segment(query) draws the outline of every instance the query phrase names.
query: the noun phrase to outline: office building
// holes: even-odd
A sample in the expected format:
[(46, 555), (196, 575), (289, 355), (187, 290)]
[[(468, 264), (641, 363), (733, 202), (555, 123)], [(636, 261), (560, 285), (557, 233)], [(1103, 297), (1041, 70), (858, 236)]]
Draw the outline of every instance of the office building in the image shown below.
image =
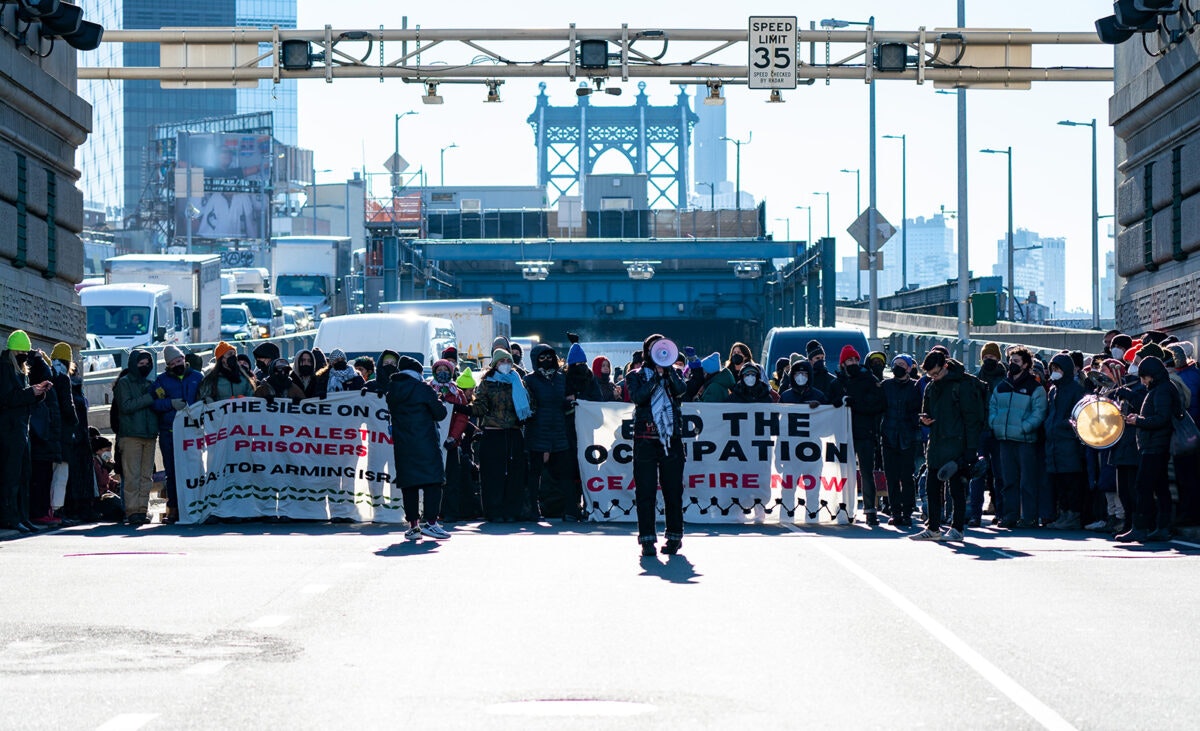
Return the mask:
[[(1051, 319), (1066, 310), (1065, 287), (1066, 246), (1064, 237), (1041, 237), (1038, 233), (1019, 228), (1013, 235), (1014, 284), (1013, 288), (1016, 301), (1025, 303), (1031, 292), (1036, 294), (1036, 301), (1047, 308)], [(993, 274), (1002, 278), (1004, 286), (1008, 288), (1007, 245), (1006, 237), (997, 241), (997, 263), (993, 268)]]
[[(920, 216), (905, 222), (908, 227), (907, 244), (907, 283), (911, 289), (945, 284), (948, 280), (957, 278), (957, 260), (954, 229), (948, 226), (946, 217), (942, 212), (927, 218)], [(902, 232), (897, 232), (887, 243), (883, 250), (885, 258), (885, 270), (895, 269), (899, 276), (902, 272)]]

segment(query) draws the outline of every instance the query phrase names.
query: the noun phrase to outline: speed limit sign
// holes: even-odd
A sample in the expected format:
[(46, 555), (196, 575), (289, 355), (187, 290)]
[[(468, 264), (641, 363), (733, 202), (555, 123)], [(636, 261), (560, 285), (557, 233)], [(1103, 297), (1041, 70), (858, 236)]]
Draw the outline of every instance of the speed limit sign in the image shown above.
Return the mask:
[(796, 64), (797, 42), (797, 16), (780, 17), (750, 16), (749, 21), (748, 44), (749, 48), (748, 69), (748, 86), (752, 89), (795, 89), (797, 85)]

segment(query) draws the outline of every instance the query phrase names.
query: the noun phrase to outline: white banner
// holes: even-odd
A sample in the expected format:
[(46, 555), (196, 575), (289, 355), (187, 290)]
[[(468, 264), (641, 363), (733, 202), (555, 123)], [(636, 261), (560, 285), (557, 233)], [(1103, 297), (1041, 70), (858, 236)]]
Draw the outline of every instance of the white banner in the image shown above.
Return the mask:
[[(685, 521), (693, 523), (844, 522), (854, 516), (857, 499), (856, 471), (849, 409), (824, 406), (813, 409), (806, 405), (683, 403), (685, 461), (683, 506)], [(579, 456), (585, 502), (591, 519), (601, 521), (636, 521), (632, 459), (633, 407), (629, 404), (580, 402), (575, 406)], [(661, 494), (657, 505), (662, 512)]]
[[(259, 398), (243, 398), (196, 405), (177, 413), (174, 425), (177, 485), (181, 523), (197, 523), (212, 515), (220, 518), (280, 516), (311, 520), (348, 519), (358, 522), (403, 522), (401, 492), (394, 487), (393, 451), (387, 401), (373, 394), (365, 397), (355, 392), (331, 394), (327, 399), (308, 399), (295, 404), (284, 398), (271, 403)], [(450, 416), (441, 425), (444, 440)]]

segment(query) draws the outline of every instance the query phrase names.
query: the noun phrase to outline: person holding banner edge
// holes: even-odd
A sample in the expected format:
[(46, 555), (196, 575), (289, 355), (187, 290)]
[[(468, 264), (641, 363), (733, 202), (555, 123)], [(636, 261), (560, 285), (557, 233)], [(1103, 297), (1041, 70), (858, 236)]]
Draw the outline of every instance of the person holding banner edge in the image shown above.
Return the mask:
[(662, 550), (664, 554), (676, 554), (682, 546), (683, 530), (682, 502), (684, 458), (680, 401), (687, 388), (673, 364), (678, 350), (661, 345), (662, 353), (656, 353), (655, 346), (660, 340), (669, 343), (662, 334), (652, 334), (643, 343), (643, 367), (627, 379), (631, 401), (635, 404), (634, 423), (633, 468), (639, 543), (644, 557), (656, 556), (656, 492), (661, 487), (664, 501), (666, 542)]
[[(443, 539), (451, 537), (438, 523), (445, 477), (442, 442), (437, 426), (449, 413), (437, 393), (424, 382), (421, 364), (409, 356), (401, 356), (397, 365), (397, 372), (391, 376), (386, 393), (392, 432), (396, 483), (402, 493), (405, 516), (410, 528), (404, 533), (405, 540), (419, 540), (422, 536)], [(423, 517), (418, 509), (421, 492), (424, 496)]]

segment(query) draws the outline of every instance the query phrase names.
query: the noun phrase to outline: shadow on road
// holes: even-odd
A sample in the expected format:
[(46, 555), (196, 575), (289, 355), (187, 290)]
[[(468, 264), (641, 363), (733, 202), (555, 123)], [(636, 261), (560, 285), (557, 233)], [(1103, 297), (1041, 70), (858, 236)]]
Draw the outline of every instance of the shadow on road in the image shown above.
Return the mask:
[(698, 584), (696, 580), (702, 575), (695, 571), (693, 564), (682, 554), (669, 555), (665, 560), (656, 557), (642, 557), (639, 562), (643, 570), (640, 576), (654, 576), (671, 583), (682, 584)]
[(381, 549), (374, 552), (376, 556), (387, 557), (401, 557), (408, 556), (427, 555), (436, 551), (437, 547), (437, 542), (433, 540), (424, 540), (420, 541), (407, 541), (396, 543)]

